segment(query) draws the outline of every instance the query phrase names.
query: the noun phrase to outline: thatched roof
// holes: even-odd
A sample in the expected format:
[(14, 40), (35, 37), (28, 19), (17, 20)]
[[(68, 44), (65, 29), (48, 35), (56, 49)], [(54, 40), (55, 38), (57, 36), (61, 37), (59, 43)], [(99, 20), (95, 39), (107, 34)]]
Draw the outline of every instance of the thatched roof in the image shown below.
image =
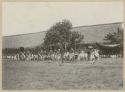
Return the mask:
[[(104, 42), (104, 36), (110, 32), (117, 32), (118, 27), (122, 27), (121, 26), (122, 23), (120, 22), (115, 23), (102, 24), (96, 25), (84, 26), (74, 27), (70, 30), (73, 31), (77, 31), (84, 35), (84, 42), (87, 43), (102, 42), (100, 43)], [(40, 32), (34, 33), (24, 34), (18, 35), (8, 36), (4, 36), (3, 39), (3, 43), (2, 41), (3, 47), (4, 48), (17, 48), (22, 46), (25, 47), (34, 47), (42, 44), (44, 40), (45, 35), (47, 31), (42, 31)]]

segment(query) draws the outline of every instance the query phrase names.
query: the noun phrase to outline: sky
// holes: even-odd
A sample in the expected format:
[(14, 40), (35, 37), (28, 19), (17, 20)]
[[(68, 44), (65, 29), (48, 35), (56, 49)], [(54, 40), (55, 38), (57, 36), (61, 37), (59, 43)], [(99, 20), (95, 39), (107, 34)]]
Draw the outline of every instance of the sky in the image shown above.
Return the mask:
[(123, 22), (123, 3), (121, 2), (4, 2), (2, 7), (3, 11), (2, 12), (2, 16), (3, 20), (2, 21), (3, 25), (2, 28), (2, 32), (3, 36), (7, 36), (20, 34), (33, 33), (42, 31), (46, 31), (48, 29), (54, 24), (59, 21), (66, 19), (70, 20), (73, 26), (73, 27), (78, 26), (92, 25), (110, 23), (119, 22)]

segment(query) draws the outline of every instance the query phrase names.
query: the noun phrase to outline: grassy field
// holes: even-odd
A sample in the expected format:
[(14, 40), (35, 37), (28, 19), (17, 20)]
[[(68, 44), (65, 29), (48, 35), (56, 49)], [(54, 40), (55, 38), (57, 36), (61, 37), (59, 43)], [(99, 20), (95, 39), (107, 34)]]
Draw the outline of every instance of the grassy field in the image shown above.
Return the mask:
[(68, 63), (60, 64), (56, 62), (46, 62), (38, 61), (40, 62), (34, 61), (25, 62), (23, 61), (11, 61), (3, 60), (3, 72), (2, 77), (3, 77), (2, 81), (2, 85), (3, 89), (8, 90), (53, 90), (67, 90), (71, 89), (86, 90), (104, 90), (102, 89), (109, 90), (115, 90), (122, 89), (123, 87), (123, 59), (118, 58), (120, 59), (103, 59), (98, 61), (93, 64), (91, 64), (87, 62), (81, 61), (83, 62)]

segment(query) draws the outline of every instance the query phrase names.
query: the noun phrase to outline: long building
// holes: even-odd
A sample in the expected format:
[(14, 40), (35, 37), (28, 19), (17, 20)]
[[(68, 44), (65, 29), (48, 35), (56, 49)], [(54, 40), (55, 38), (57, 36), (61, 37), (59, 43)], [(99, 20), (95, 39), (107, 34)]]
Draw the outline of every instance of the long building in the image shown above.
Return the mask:
[[(120, 29), (122, 25), (122, 22), (116, 22), (118, 23), (114, 23), (100, 24), (96, 25), (82, 26), (74, 27), (70, 30), (73, 31), (77, 31), (84, 35), (84, 37), (83, 41), (86, 43), (91, 43), (98, 42), (98, 43), (102, 42), (100, 43), (104, 42), (104, 36), (109, 33), (116, 32), (117, 32), (119, 27)], [(3, 36), (2, 45), (4, 50), (4, 48), (13, 48), (26, 47), (24, 48), (30, 47), (28, 48), (33, 47), (35, 47), (41, 45), (43, 43), (45, 35), (47, 31), (40, 31), (42, 32), (31, 33), (18, 35), (8, 36)]]

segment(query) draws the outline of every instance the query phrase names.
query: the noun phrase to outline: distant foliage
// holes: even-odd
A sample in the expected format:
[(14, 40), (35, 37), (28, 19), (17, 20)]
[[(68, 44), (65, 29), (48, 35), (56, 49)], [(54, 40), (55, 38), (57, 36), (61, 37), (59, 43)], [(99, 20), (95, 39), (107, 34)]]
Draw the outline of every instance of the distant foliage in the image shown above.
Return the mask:
[(12, 55), (18, 52), (18, 48), (4, 48), (6, 49), (2, 49), (2, 54), (5, 55)]
[(123, 44), (123, 29), (122, 28), (118, 28), (118, 31), (117, 32), (109, 33), (105, 36), (104, 41), (105, 39), (108, 43), (115, 44)]

